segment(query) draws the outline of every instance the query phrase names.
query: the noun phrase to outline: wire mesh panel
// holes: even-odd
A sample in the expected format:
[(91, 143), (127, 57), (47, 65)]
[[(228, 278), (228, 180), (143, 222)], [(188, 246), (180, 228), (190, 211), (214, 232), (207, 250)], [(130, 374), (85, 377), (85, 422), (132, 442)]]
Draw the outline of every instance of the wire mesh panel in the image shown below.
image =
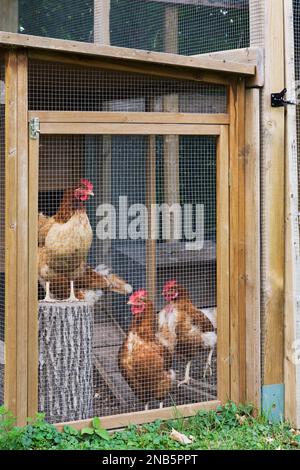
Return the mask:
[[(56, 0), (19, 0), (19, 32), (26, 34), (89, 42), (97, 42), (97, 37), (101, 35), (101, 31), (94, 30), (95, 24), (98, 29), (108, 28), (103, 24), (108, 24), (109, 36), (106, 41), (112, 45), (125, 47), (156, 51), (171, 52), (188, 55), (245, 47), (249, 47), (249, 0), (110, 0), (67, 0), (63, 2)], [(109, 7), (104, 10), (101, 6), (102, 1)]]
[(0, 57), (0, 268), (1, 266), (0, 273), (0, 404), (4, 403), (4, 378), (5, 350), (4, 346), (5, 332), (5, 69), (3, 57)]
[(136, 411), (212, 400), (216, 398), (216, 312), (216, 138), (206, 136), (66, 135), (40, 136), (39, 175), (39, 266), (39, 408), (52, 423)]
[(227, 113), (227, 91), (225, 85), (201, 84), (192, 81), (160, 78), (139, 74), (118, 72), (85, 67), (81, 67), (38, 61), (31, 61), (29, 71), (29, 110), (38, 110), (91, 111), (127, 111), (142, 112), (153, 111), (160, 112), (169, 110), (164, 101), (164, 97), (175, 94), (177, 95), (176, 107), (172, 106), (171, 111), (205, 113)]

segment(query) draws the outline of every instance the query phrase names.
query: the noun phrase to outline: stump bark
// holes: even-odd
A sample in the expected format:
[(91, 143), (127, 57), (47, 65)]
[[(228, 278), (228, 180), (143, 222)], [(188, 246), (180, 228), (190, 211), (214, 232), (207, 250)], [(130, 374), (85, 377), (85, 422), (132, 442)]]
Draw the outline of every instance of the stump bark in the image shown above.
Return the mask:
[(85, 419), (93, 416), (93, 318), (93, 305), (86, 302), (57, 302), (53, 303), (39, 302), (39, 411), (45, 413), (48, 422), (62, 422)]

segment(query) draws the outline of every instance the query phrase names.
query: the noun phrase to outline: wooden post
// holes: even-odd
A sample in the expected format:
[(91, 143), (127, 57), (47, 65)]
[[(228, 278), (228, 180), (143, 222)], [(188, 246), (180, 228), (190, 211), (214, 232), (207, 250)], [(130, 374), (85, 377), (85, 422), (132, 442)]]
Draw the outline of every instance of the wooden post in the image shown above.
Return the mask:
[(245, 139), (245, 252), (246, 286), (246, 401), (255, 405), (257, 409), (260, 409), (261, 382), (261, 369), (260, 304), (260, 189), (260, 93), (259, 89), (246, 89)]
[(0, 31), (18, 32), (19, 23), (18, 10), (18, 0), (1, 0), (0, 7)]
[(7, 94), (6, 103), (6, 238), (6, 329), (5, 345), (6, 349), (5, 396), (5, 402), (17, 418), (17, 423), (21, 425), (26, 423), (27, 411), (27, 332), (28, 312), (27, 308), (28, 290), (28, 156), (27, 99), (27, 52), (9, 52), (6, 67), (6, 90)]
[(263, 385), (283, 385), (283, 333), (284, 329), (283, 314), (284, 266), (284, 163), (285, 144), (284, 139), (284, 108), (271, 108), (270, 95), (275, 91), (280, 91), (285, 87), (284, 72), (284, 43), (283, 0), (265, 0), (264, 4), (265, 24), (265, 85), (263, 90), (262, 111), (262, 134), (263, 138), (262, 165), (262, 253), (262, 285), (263, 329), (262, 337), (263, 345)]
[[(293, 105), (286, 108), (286, 157), (285, 161), (286, 175), (285, 182), (286, 186), (285, 239), (285, 341), (284, 366), (285, 402), (285, 416), (296, 429), (300, 429), (300, 374), (299, 351), (300, 332), (299, 328), (300, 320), (300, 249), (298, 212), (299, 192), (298, 180), (299, 170), (297, 163), (297, 150), (299, 153), (299, 141), (297, 144), (297, 134), (296, 109)], [(295, 101), (296, 97), (295, 80), (294, 30), (293, 0), (285, 0), (284, 5), (285, 37), (285, 76), (286, 82), (289, 86), (288, 91), (288, 99)]]
[(105, 45), (110, 45), (110, 0), (94, 0), (94, 43)]
[[(179, 168), (179, 135), (170, 135), (164, 137), (164, 202), (170, 206), (180, 202)], [(176, 5), (167, 5), (165, 11), (165, 52), (176, 54), (178, 53), (178, 9)], [(163, 96), (163, 112), (179, 112), (179, 98), (178, 94)], [(170, 240), (171, 242), (174, 238), (174, 221), (171, 217)]]
[(16, 367), (17, 361), (17, 301), (16, 297), (17, 287), (16, 281), (17, 277), (17, 265), (16, 261), (17, 243), (17, 229), (16, 225), (17, 221), (17, 53), (15, 51), (7, 53), (6, 58), (5, 84), (6, 88), (5, 121), (5, 189), (5, 268), (5, 366), (4, 389), (4, 401), (7, 408), (16, 416), (17, 410), (17, 371)]
[(231, 122), (230, 127), (230, 262), (231, 266), (230, 271), (230, 330), (231, 352), (230, 356), (231, 368), (231, 399), (237, 402), (241, 402), (245, 400), (246, 390), (246, 375), (245, 364), (246, 358), (245, 303), (245, 189), (244, 187), (245, 181), (245, 85), (243, 79), (237, 79), (230, 88), (229, 97), (229, 106)]

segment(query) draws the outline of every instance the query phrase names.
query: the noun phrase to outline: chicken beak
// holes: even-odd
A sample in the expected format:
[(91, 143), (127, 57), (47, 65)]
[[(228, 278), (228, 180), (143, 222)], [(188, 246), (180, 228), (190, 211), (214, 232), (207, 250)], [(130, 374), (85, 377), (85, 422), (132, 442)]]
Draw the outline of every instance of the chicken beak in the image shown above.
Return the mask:
[(132, 305), (132, 302), (129, 300), (127, 303), (127, 305)]
[(92, 191), (88, 194), (91, 196), (94, 196), (94, 193)]

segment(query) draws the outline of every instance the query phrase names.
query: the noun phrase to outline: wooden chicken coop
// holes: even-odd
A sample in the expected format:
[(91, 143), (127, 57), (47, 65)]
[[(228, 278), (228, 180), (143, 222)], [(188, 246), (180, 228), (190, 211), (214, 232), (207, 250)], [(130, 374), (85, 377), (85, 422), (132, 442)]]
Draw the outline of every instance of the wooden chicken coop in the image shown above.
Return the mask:
[[(45, 9), (43, 21), (27, 13), (25, 0), (4, 3), (0, 35), (0, 196), (0, 400), (15, 414), (20, 425), (39, 411), (61, 429), (66, 422), (80, 429), (98, 415), (104, 427), (113, 428), (174, 417), (174, 411), (185, 417), (228, 401), (253, 403), (275, 418), (287, 417), (299, 428), (299, 366), (294, 354), (299, 333), (299, 250), (297, 154), (297, 108), (272, 105), (271, 94), (278, 93), (297, 76), (297, 27), (295, 6), (291, 0), (172, 0), (96, 1), (84, 13), (74, 0), (74, 14), (87, 15), (88, 28), (79, 23), (72, 29), (67, 20), (60, 22), (55, 33), (46, 32), (56, 20), (43, 1), (39, 14)], [(134, 22), (125, 23), (132, 35), (123, 39), (124, 29), (118, 27), (118, 6), (123, 14), (132, 2), (150, 28), (146, 38)], [(180, 326), (178, 311), (192, 311), (195, 319), (188, 328)], [(209, 34), (219, 25), (224, 41), (215, 45)], [(189, 26), (200, 35), (192, 42), (188, 37)], [(199, 33), (200, 20), (205, 32)]]

